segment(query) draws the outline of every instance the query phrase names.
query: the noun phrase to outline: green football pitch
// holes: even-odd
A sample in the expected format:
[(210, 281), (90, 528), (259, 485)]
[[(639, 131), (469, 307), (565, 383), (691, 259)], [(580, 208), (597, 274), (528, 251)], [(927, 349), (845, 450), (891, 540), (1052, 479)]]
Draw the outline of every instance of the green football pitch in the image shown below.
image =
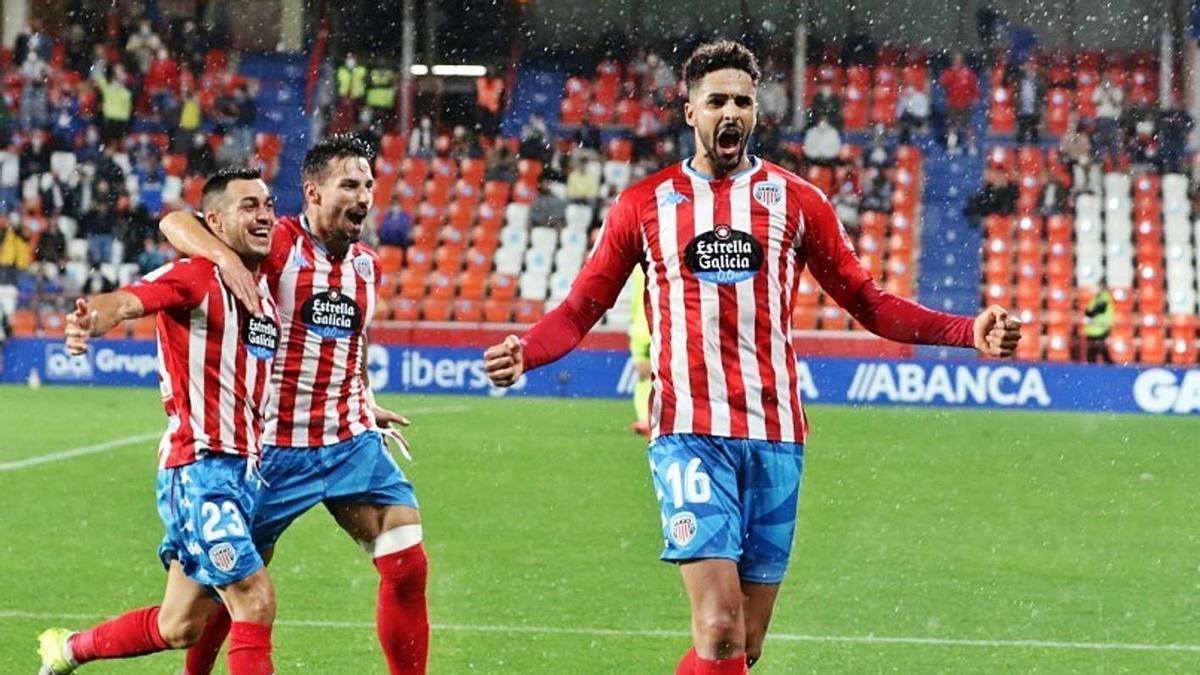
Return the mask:
[[(796, 547), (757, 674), (830, 673), (1200, 673), (1200, 420), (1101, 415), (813, 406)], [(675, 568), (656, 561), (662, 538), (642, 440), (626, 431), (632, 406), (621, 401), (385, 396), (380, 401), (410, 415), (415, 462), (403, 463), (422, 501), (430, 566), (431, 673), (669, 673), (689, 643), (686, 601)], [(0, 388), (0, 673), (36, 673), (35, 635), (47, 626), (84, 627), (121, 610), (158, 602), (164, 576), (154, 554), (162, 532), (154, 507), (155, 439), (165, 422), (153, 389)], [(278, 673), (385, 673), (373, 631), (374, 567), (322, 509), (299, 519), (280, 542), (272, 568), (280, 602), (274, 652)], [(179, 653), (87, 666), (82, 673), (173, 673), (183, 663)]]

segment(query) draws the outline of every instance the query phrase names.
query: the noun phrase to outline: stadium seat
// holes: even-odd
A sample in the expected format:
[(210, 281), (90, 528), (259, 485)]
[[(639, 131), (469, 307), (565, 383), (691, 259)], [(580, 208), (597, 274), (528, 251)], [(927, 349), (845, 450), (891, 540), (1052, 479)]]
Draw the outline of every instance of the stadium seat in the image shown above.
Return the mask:
[(523, 299), (515, 303), (513, 308), (514, 322), (521, 324), (532, 324), (542, 317), (543, 311), (543, 304), (542, 300)]
[(483, 303), (484, 320), (493, 323), (506, 323), (510, 321), (512, 317), (512, 303), (507, 300), (488, 299)]
[(488, 285), (490, 297), (497, 300), (501, 300), (510, 301), (516, 297), (517, 287), (517, 279), (514, 275), (495, 272), (491, 275)]
[(453, 302), (453, 320), (461, 322), (482, 322), (484, 317), (483, 308), (483, 302), (479, 299), (469, 299), (460, 297)]
[(989, 116), (992, 133), (999, 135), (1012, 135), (1015, 131), (1015, 113), (1011, 93), (1006, 87), (997, 87), (992, 90), (990, 98)]
[(414, 270), (410, 269), (406, 269), (399, 274), (399, 294), (403, 297), (414, 299), (419, 299), (425, 295), (427, 276), (427, 272)]
[(421, 302), (421, 316), (424, 321), (432, 321), (445, 322), (451, 319), (453, 307), (452, 302), (449, 298), (443, 297), (428, 297)]

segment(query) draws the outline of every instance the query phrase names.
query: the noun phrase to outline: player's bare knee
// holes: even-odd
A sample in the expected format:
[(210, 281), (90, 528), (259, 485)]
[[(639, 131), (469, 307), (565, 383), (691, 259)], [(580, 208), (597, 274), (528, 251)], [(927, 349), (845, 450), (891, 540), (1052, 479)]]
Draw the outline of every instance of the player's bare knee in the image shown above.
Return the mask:
[(252, 575), (226, 587), (225, 591), (229, 601), (231, 614), (234, 620), (268, 624), (274, 621), (276, 609), (273, 587), (268, 576), (261, 570)]
[(199, 641), (207, 622), (207, 616), (171, 616), (161, 612), (158, 617), (157, 628), (164, 642), (172, 649), (185, 649)]
[(702, 651), (715, 653), (718, 658), (726, 658), (744, 649), (745, 640), (741, 614), (735, 609), (718, 607), (701, 612), (693, 621), (700, 640), (705, 644), (696, 646), (703, 647)]

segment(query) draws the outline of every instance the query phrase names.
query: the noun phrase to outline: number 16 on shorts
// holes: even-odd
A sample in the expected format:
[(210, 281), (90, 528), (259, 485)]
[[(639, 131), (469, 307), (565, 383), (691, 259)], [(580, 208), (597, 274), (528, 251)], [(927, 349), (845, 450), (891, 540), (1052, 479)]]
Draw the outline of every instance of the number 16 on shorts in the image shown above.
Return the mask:
[(662, 556), (663, 560), (683, 560), (718, 555), (718, 550), (712, 550), (713, 544), (718, 544), (720, 553), (725, 552), (725, 532), (729, 529), (728, 506), (719, 487), (719, 475), (715, 483), (713, 471), (719, 469), (684, 445), (669, 437), (657, 439), (650, 447), (650, 463), (662, 520), (665, 548)]

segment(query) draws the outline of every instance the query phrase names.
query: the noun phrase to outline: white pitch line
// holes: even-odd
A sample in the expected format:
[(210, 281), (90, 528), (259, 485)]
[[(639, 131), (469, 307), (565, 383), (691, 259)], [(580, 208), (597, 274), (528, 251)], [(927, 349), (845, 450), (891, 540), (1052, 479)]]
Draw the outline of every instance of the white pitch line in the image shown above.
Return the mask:
[[(137, 443), (161, 438), (163, 432), (158, 431), (120, 438), (98, 444), (54, 452), (24, 459), (0, 463), (0, 472), (6, 472), (97, 453)], [(448, 414), (469, 411), (472, 406), (461, 404), (445, 406), (426, 406), (410, 408), (402, 412), (407, 416), (421, 415)]]
[[(769, 633), (768, 640), (776, 641), (875, 644), (902, 644), (932, 646), (1054, 649), (1075, 650), (1170, 652), (1200, 653), (1200, 645), (1105, 642), (1076, 642), (1045, 640), (986, 640), (922, 637), (880, 636), (848, 636)], [(521, 634), (574, 635), (592, 637), (687, 638), (692, 634), (686, 630), (636, 630), (597, 628), (580, 628), (462, 624), (432, 624), (433, 631)], [(351, 629), (375, 629), (374, 622), (282, 619), (274, 621), (276, 626), (285, 627)], [(71, 614), (27, 612), (15, 610), (0, 610), (0, 619), (81, 620), (105, 618), (102, 614)]]
[(10, 471), (38, 465), (106, 451), (112, 449), (126, 446), (136, 443), (161, 438), (162, 431), (145, 433), (113, 440), (98, 444), (59, 451), (20, 460), (0, 463), (0, 472)]

